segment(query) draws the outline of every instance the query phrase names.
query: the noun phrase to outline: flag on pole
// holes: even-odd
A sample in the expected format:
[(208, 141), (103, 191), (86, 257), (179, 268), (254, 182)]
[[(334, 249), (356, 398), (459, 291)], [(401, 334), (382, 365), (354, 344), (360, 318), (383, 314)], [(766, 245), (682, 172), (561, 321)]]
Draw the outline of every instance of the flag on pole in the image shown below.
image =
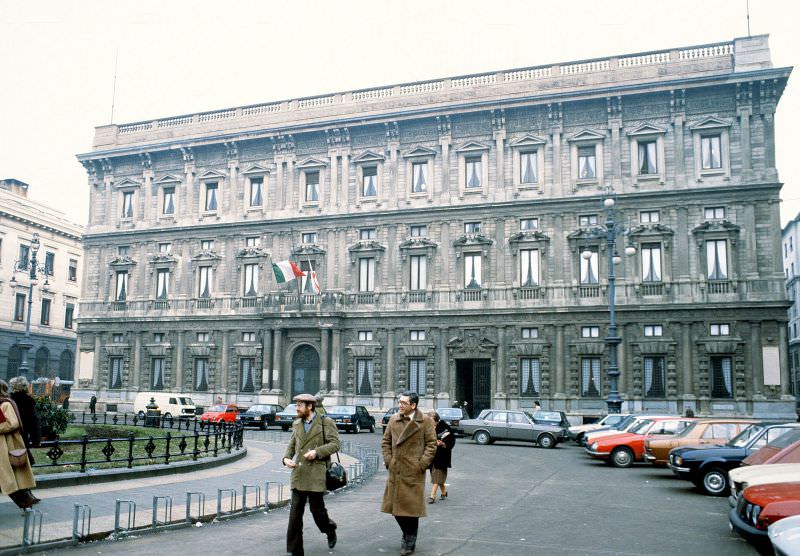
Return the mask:
[(320, 294), (321, 293), (321, 289), (318, 282), (316, 272), (312, 269), (310, 272), (310, 281), (313, 289), (316, 294)]
[(294, 280), (298, 277), (305, 275), (295, 264), (287, 260), (285, 261), (273, 262), (272, 266), (277, 283), (285, 283)]

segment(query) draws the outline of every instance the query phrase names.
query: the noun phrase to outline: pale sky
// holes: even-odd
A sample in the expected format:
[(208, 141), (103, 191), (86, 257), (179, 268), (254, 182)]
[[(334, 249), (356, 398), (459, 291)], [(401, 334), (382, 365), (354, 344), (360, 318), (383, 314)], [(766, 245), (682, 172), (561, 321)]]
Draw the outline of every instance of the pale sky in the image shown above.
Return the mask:
[[(85, 225), (88, 212), (87, 176), (74, 155), (90, 151), (95, 127), (109, 123), (114, 96), (114, 124), (387, 84), (724, 41), (747, 35), (746, 0), (599, 1), (443, 0), (288, 1), (54, 0), (0, 0), (0, 178), (17, 178), (31, 185), (30, 197), (64, 211), (71, 220)], [(800, 75), (793, 75), (778, 107), (776, 122), (777, 165), (782, 182), (781, 224), (800, 213), (800, 169), (794, 149), (800, 117)], [(788, 0), (750, 0), (751, 34), (769, 34), (774, 67), (797, 65), (800, 48), (797, 2)], [(116, 94), (112, 95), (116, 56), (118, 52)]]

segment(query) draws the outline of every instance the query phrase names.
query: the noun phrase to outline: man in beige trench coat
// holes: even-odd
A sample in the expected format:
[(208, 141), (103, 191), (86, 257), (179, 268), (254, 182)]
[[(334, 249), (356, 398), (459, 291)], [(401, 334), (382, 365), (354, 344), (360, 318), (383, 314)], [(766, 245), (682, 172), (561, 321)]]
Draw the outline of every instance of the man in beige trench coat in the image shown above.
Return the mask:
[(401, 555), (408, 555), (414, 553), (418, 528), (419, 518), (427, 515), (424, 498), (426, 472), (434, 457), (436, 450), (436, 436), (434, 422), (417, 408), (419, 397), (416, 393), (411, 392), (400, 395), (399, 402), (400, 411), (391, 417), (383, 435), (382, 448), (385, 465), (389, 472), (382, 503), (381, 512), (393, 514), (403, 533)]

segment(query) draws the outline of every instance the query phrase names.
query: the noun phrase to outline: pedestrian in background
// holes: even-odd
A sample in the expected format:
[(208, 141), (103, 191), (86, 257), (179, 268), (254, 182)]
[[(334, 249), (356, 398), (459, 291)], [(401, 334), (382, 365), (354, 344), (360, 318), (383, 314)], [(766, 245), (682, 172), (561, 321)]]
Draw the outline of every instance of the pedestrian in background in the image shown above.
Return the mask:
[(41, 430), (39, 420), (36, 411), (36, 404), (34, 399), (29, 393), (29, 381), (23, 376), (13, 377), (9, 382), (11, 391), (10, 397), (16, 403), (22, 424), (22, 428), (21, 433), (28, 449), (28, 456), (32, 466), (36, 463), (29, 448), (39, 447), (41, 442)]
[(90, 397), (89, 408), (90, 414), (94, 415), (96, 411), (97, 398), (95, 394), (92, 394), (91, 399)]
[(436, 450), (436, 435), (433, 421), (418, 409), (419, 396), (413, 392), (407, 392), (399, 397), (399, 411), (391, 417), (384, 433), (381, 445), (385, 465), (389, 472), (381, 507), (381, 512), (393, 514), (403, 533), (401, 555), (408, 555), (414, 552), (418, 533), (419, 517), (427, 516), (424, 496), (426, 471), (433, 460)]
[(292, 495), (287, 537), (287, 552), (295, 556), (304, 555), (303, 540), (303, 515), (307, 500), (315, 523), (320, 531), (326, 534), (329, 548), (333, 549), (337, 541), (336, 529), (337, 525), (329, 516), (325, 506), (323, 496), (326, 489), (326, 472), (330, 456), (340, 449), (339, 435), (335, 422), (330, 418), (316, 412), (317, 399), (312, 394), (302, 394), (294, 397), (298, 419), (293, 422), (291, 436), (283, 458), (283, 465), (291, 469), (291, 487)]
[(434, 411), (428, 414), (432, 418), (435, 425), (436, 441), (436, 450), (435, 455), (430, 467), (431, 480), (432, 486), (428, 503), (433, 504), (436, 500), (436, 493), (438, 488), (442, 500), (446, 499), (448, 495), (446, 485), (448, 470), (451, 466), (451, 452), (455, 444), (455, 437), (451, 428), (446, 421), (442, 420), (437, 412)]
[(31, 490), (36, 485), (29, 460), (25, 457), (22, 466), (12, 466), (9, 452), (13, 450), (26, 449), (26, 445), (21, 433), (21, 421), (15, 403), (9, 396), (9, 385), (4, 381), (0, 379), (0, 491), (10, 497), (18, 507), (25, 509), (29, 508), (39, 500), (32, 495)]

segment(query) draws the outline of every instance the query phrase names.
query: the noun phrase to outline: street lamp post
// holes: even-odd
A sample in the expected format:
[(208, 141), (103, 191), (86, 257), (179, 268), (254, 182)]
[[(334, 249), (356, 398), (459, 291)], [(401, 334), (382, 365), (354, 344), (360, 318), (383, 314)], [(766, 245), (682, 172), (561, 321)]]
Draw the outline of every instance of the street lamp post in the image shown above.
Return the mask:
[[(615, 309), (615, 288), (616, 278), (615, 265), (621, 263), (621, 258), (616, 250), (617, 235), (627, 235), (629, 230), (615, 220), (614, 210), (615, 202), (614, 197), (609, 195), (602, 201), (607, 215), (603, 226), (593, 229), (591, 235), (600, 238), (605, 239), (608, 253), (609, 327), (605, 340), (609, 353), (609, 363), (607, 371), (609, 382), (609, 393), (606, 400), (608, 413), (621, 413), (622, 400), (619, 393), (618, 386), (620, 373), (618, 363), (618, 347), (622, 339), (617, 333)], [(626, 255), (631, 256), (636, 253), (636, 249), (630, 242), (625, 248)], [(585, 259), (590, 259), (594, 253), (586, 249), (581, 256)]]
[[(40, 246), (39, 233), (34, 233), (32, 238), (30, 247), (31, 253), (30, 260), (27, 264), (28, 268), (29, 285), (24, 340), (18, 343), (21, 353), (21, 360), (18, 371), (21, 376), (28, 376), (29, 367), (28, 362), (28, 352), (33, 345), (30, 340), (30, 327), (34, 287), (38, 284), (37, 275), (46, 273), (46, 269), (41, 269), (38, 264), (37, 256)], [(14, 271), (25, 270), (25, 261), (19, 260), (14, 264)], [(17, 280), (12, 275), (12, 283)], [(48, 284), (47, 278), (45, 278), (45, 285)]]

